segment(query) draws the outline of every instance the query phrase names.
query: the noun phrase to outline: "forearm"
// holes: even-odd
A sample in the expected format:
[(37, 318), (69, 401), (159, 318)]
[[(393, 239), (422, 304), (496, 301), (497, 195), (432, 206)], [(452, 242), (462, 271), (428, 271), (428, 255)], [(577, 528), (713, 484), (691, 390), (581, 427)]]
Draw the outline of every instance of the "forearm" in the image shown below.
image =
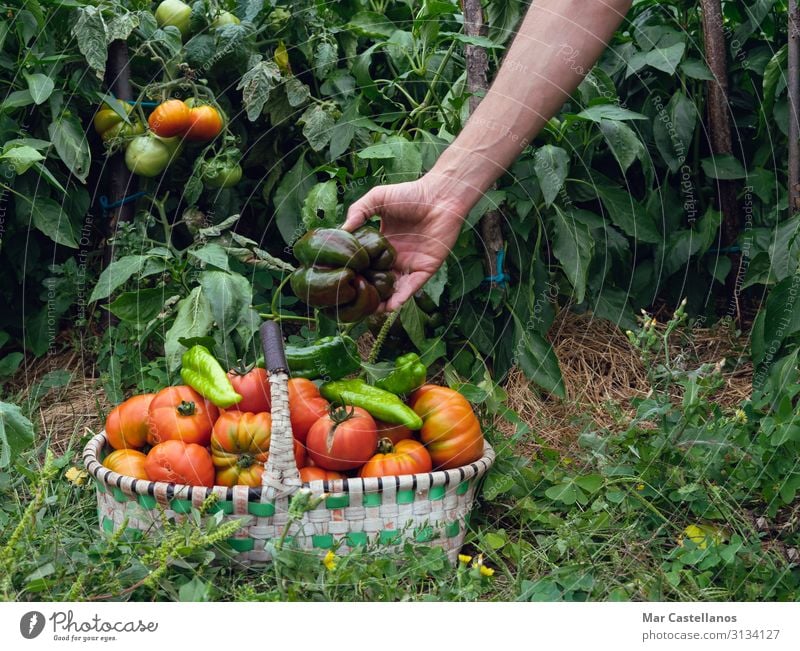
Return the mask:
[(468, 211), (511, 164), (562, 105), (600, 56), (631, 4), (631, 0), (534, 0), (490, 89), (457, 138), (441, 156), (426, 178), (439, 196), (461, 205), (463, 213)]

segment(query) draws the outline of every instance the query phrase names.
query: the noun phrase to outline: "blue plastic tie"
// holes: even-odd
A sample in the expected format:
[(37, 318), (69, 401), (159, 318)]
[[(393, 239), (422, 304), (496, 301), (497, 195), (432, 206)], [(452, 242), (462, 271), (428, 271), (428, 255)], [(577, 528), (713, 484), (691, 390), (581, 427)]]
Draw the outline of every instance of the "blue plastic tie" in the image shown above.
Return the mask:
[[(138, 103), (140, 105), (146, 107), (155, 107), (159, 105), (159, 102), (143, 101), (139, 102)], [(125, 100), (125, 103), (132, 105), (136, 105), (137, 103), (135, 100)]]
[(501, 249), (497, 252), (496, 267), (498, 271), (497, 275), (485, 277), (485, 282), (494, 283), (502, 287), (511, 279), (509, 275), (503, 271), (503, 267), (505, 251)]
[(146, 195), (148, 192), (140, 191), (117, 201), (110, 203), (105, 195), (102, 195), (99, 200), (103, 212), (106, 213), (113, 209), (134, 201)]

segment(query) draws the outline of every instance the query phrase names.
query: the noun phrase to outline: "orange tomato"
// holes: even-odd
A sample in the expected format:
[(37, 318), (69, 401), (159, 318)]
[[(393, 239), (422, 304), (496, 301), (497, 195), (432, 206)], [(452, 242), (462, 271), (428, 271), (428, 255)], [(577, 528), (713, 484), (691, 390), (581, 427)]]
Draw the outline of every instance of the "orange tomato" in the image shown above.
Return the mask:
[(386, 423), (377, 419), (375, 419), (378, 438), (379, 440), (385, 438), (390, 440), (392, 444), (395, 444), (402, 440), (414, 438), (411, 430), (403, 425)]
[(432, 461), (430, 455), (423, 444), (411, 439), (400, 440), (395, 446), (387, 439), (383, 439), (379, 445), (380, 452), (369, 459), (359, 472), (361, 478), (403, 475), (430, 472), (432, 468)]
[(184, 134), (190, 126), (190, 109), (184, 101), (177, 99), (170, 99), (158, 105), (153, 111), (148, 118), (148, 123), (150, 130), (159, 136), (167, 138)]
[(128, 449), (118, 449), (106, 456), (103, 461), (103, 465), (113, 471), (121, 475), (131, 477), (138, 479), (147, 480), (148, 476), (145, 470), (146, 455), (136, 450)]
[(420, 432), (420, 439), (425, 445), (431, 457), (434, 469), (452, 469), (474, 462), (482, 456), (484, 441), (479, 422), (470, 404), (460, 393), (447, 387), (429, 385), (425, 385), (412, 394), (409, 405), (423, 420), (423, 426)]
[(180, 385), (165, 388), (154, 397), (149, 408), (149, 432), (148, 441), (153, 445), (169, 440), (180, 440), (186, 443), (194, 443), (204, 446), (209, 444), (213, 425), (219, 415), (219, 409), (189, 386)]
[(135, 396), (116, 406), (108, 415), (105, 425), (105, 429), (109, 444), (115, 449), (140, 448), (146, 444), (149, 429), (148, 420), (148, 411), (155, 394), (143, 394)]
[(304, 378), (297, 378), (288, 380), (288, 390), (290, 417), (293, 434), (295, 438), (304, 444), (310, 428), (317, 420), (328, 413), (329, 403), (321, 396), (317, 387), (312, 381)]
[(178, 440), (167, 440), (153, 447), (147, 455), (144, 468), (148, 478), (153, 481), (171, 482), (195, 486), (205, 486), (210, 487), (214, 485), (215, 474), (211, 456), (205, 447), (192, 443), (188, 443)]
[(242, 396), (242, 400), (229, 408), (236, 411), (257, 413), (270, 411), (271, 406), (269, 378), (267, 371), (262, 368), (256, 367), (246, 372), (239, 372), (235, 369), (228, 372), (228, 377), (235, 391)]
[(299, 470), (301, 480), (305, 483), (318, 480), (329, 481), (339, 479), (345, 479), (344, 475), (338, 472), (327, 470), (314, 466), (307, 466)]
[(222, 131), (223, 125), (223, 120), (218, 110), (212, 106), (208, 105), (194, 105), (189, 110), (188, 125), (184, 133), (184, 138), (193, 141), (208, 141), (213, 139)]

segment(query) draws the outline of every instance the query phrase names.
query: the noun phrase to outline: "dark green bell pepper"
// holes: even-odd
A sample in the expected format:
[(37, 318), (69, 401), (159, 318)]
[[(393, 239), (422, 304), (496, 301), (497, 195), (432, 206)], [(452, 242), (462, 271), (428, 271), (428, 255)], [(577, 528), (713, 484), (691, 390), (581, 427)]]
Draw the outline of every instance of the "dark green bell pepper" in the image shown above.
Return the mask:
[(340, 267), (331, 269), (320, 267), (300, 267), (293, 272), (290, 278), (290, 283), (293, 291), (302, 301), (314, 307), (330, 307), (353, 301), (357, 295), (355, 281), (356, 276), (353, 270), (345, 267)]
[(292, 377), (312, 379), (337, 380), (360, 369), (360, 358), (355, 341), (347, 336), (327, 336), (305, 345), (287, 344), (284, 350), (288, 366)]
[(293, 253), (303, 266), (347, 267), (356, 271), (362, 271), (370, 265), (370, 257), (368, 252), (358, 241), (354, 235), (341, 229), (329, 228), (320, 228), (308, 231), (294, 244)]
[(390, 242), (376, 229), (370, 226), (362, 226), (353, 233), (355, 238), (368, 253), (370, 261), (369, 265), (371, 269), (378, 270), (388, 270), (393, 266), (396, 256), (396, 251)]
[(352, 302), (326, 309), (325, 313), (332, 318), (344, 323), (351, 323), (356, 322), (374, 313), (381, 301), (379, 294), (375, 286), (370, 283), (362, 276), (356, 276), (355, 282), (356, 296)]
[(395, 275), (392, 271), (370, 271), (364, 273), (365, 277), (376, 289), (381, 301), (386, 301), (394, 293)]

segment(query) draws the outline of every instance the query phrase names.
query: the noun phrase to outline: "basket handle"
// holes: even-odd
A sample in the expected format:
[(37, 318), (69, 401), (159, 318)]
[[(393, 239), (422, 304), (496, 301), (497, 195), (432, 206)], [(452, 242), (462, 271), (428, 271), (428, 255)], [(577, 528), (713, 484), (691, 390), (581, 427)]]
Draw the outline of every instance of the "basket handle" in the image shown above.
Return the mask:
[(283, 338), (279, 323), (267, 320), (260, 328), (261, 341), (270, 383), (272, 419), (269, 455), (262, 479), (262, 500), (270, 501), (279, 496), (294, 493), (302, 485), (294, 454), (294, 439), (291, 426), (288, 396), (288, 369), (283, 346)]

